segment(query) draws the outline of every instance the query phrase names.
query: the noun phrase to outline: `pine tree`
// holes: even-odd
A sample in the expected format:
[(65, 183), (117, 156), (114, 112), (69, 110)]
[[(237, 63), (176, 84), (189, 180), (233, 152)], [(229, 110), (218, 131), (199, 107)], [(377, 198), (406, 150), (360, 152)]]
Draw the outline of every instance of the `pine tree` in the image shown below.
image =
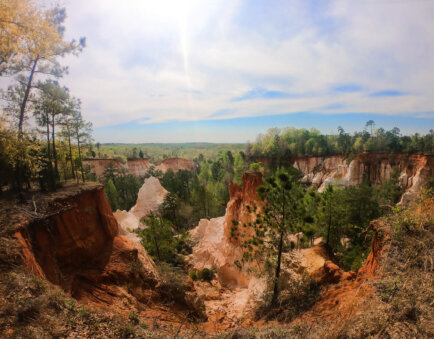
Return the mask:
[[(306, 211), (303, 201), (304, 191), (302, 187), (295, 179), (283, 169), (279, 169), (274, 176), (267, 178), (265, 185), (259, 187), (258, 190), (259, 195), (264, 204), (261, 214), (256, 206), (248, 207), (249, 212), (255, 216), (255, 221), (243, 226), (253, 227), (255, 232), (253, 236), (243, 241), (243, 246), (247, 249), (242, 260), (253, 260), (265, 257), (270, 263), (277, 257), (274, 269), (273, 286), (273, 293), (271, 303), (274, 306), (277, 302), (279, 291), (279, 281), (281, 270), (282, 254), (284, 249), (288, 234), (302, 231), (304, 223), (306, 219)], [(238, 227), (234, 220), (234, 228)], [(238, 232), (232, 232), (237, 237)]]
[(116, 188), (112, 180), (113, 179), (108, 179), (104, 186), (104, 190), (111, 207), (113, 211), (119, 209), (119, 196)]

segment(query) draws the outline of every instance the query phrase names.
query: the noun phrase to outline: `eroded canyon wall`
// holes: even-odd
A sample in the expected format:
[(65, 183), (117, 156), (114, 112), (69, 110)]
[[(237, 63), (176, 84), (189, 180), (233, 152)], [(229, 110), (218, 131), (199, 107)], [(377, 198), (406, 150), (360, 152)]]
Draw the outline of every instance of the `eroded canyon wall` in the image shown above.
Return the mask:
[(248, 236), (252, 228), (239, 227), (241, 233), (231, 231), (234, 221), (241, 223), (252, 221), (252, 216), (247, 210), (246, 205), (251, 205), (260, 204), (255, 188), (262, 184), (262, 177), (260, 173), (245, 173), (242, 178), (242, 186), (231, 183), (229, 187), (230, 199), (227, 205), (225, 216), (208, 220), (203, 218), (197, 227), (191, 231), (192, 239), (196, 244), (193, 249), (193, 253), (189, 258), (189, 262), (195, 269), (199, 270), (205, 268), (216, 268), (219, 280), (221, 284), (229, 288), (247, 287), (250, 282), (249, 275), (246, 273), (247, 267), (241, 270), (236, 266), (235, 262), (241, 260), (243, 253), (243, 248), (240, 246), (243, 238)]
[(153, 166), (149, 159), (145, 158), (146, 159), (128, 159), (126, 164), (126, 168), (128, 169), (131, 174), (137, 177), (142, 177), (146, 175), (146, 174), (149, 170), (151, 166)]
[(194, 170), (197, 166), (195, 162), (191, 160), (180, 158), (168, 158), (163, 161), (159, 162), (156, 162), (154, 165), (156, 169), (160, 170), (164, 173), (169, 170), (176, 172), (180, 170), (190, 170), (188, 171)]
[(115, 305), (120, 309), (127, 309), (147, 300), (154, 294), (155, 288), (158, 283), (158, 275), (154, 263), (142, 246), (123, 236), (118, 233), (118, 226), (101, 185), (81, 189), (78, 193), (64, 195), (49, 202), (43, 216), (22, 224), (17, 230), (15, 235), (20, 242), (24, 259), (27, 266), (40, 276), (61, 287), (73, 297), (82, 302), (89, 302), (97, 304)]
[[(294, 157), (286, 159), (279, 159), (280, 164), (289, 163), (303, 174), (303, 181), (311, 182), (315, 186), (321, 191), (329, 184), (340, 186), (344, 186), (357, 185), (366, 180), (375, 185), (381, 185), (391, 178), (395, 171), (397, 171), (399, 184), (405, 192), (402, 201), (406, 202), (414, 197), (415, 193), (422, 187), (426, 185), (433, 174), (434, 164), (434, 155), (406, 154), (374, 153), (360, 153), (353, 159), (349, 159), (343, 156), (338, 155), (334, 156), (312, 156)], [(263, 158), (258, 158), (254, 160), (270, 165), (273, 159)]]
[(157, 213), (159, 207), (163, 202), (168, 192), (160, 183), (158, 179), (154, 177), (146, 178), (138, 193), (138, 197), (135, 205), (128, 211), (122, 210), (118, 210), (113, 214), (119, 225), (119, 232), (122, 234), (127, 236), (137, 242), (140, 241), (138, 237), (134, 232), (137, 228), (144, 227), (141, 223), (141, 219), (151, 213)]
[(105, 169), (109, 166), (113, 166), (117, 169), (119, 170), (123, 168), (124, 168), (124, 166), (119, 160), (115, 159), (87, 159), (83, 160), (83, 162), (84, 167), (89, 166), (90, 168), (90, 172), (95, 174), (97, 178), (98, 178), (102, 177)]
[(186, 170), (190, 171), (194, 170), (197, 166), (195, 162), (191, 160), (180, 158), (168, 158), (163, 161), (153, 163), (148, 159), (128, 159), (124, 166), (118, 159), (92, 159), (90, 158), (83, 161), (84, 164), (90, 166), (90, 171), (95, 174), (98, 178), (103, 176), (104, 171), (109, 165), (113, 165), (118, 169), (126, 169), (133, 175), (137, 177), (144, 177), (152, 166), (156, 170), (160, 170), (163, 174), (169, 170), (176, 172), (180, 170)]

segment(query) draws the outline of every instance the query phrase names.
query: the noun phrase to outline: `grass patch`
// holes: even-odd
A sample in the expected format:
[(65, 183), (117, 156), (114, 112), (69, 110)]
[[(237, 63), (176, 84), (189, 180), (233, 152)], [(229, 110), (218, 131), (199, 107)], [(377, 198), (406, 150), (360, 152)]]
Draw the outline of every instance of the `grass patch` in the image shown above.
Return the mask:
[(294, 278), (282, 277), (280, 281), (279, 295), (276, 305), (271, 303), (273, 292), (273, 282), (269, 281), (267, 288), (263, 294), (262, 301), (255, 313), (256, 319), (277, 320), (283, 322), (288, 322), (311, 308), (320, 297), (320, 287), (309, 275), (302, 275), (300, 279)]

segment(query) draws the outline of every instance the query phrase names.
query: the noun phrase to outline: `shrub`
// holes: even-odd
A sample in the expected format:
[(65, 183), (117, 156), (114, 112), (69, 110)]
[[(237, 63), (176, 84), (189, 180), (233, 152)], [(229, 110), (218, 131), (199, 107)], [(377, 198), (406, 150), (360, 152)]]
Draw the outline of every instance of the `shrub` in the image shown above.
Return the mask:
[(162, 295), (171, 301), (176, 300), (181, 303), (184, 302), (184, 298), (186, 293), (190, 288), (187, 276), (181, 268), (172, 266), (169, 264), (161, 262), (158, 267), (159, 272), (161, 279), (160, 286)]
[(208, 269), (209, 268), (205, 268), (200, 271), (199, 271), (197, 275), (200, 280), (206, 281), (210, 282), (214, 277), (214, 270)]
[(84, 306), (80, 306), (78, 309), (78, 312), (81, 318), (88, 318), (90, 315), (90, 309)]
[(118, 329), (117, 334), (119, 338), (134, 338), (135, 336), (135, 330), (133, 326), (129, 324), (122, 326)]
[(131, 322), (135, 324), (139, 324), (140, 321), (139, 314), (133, 311), (129, 313), (129, 317), (128, 317)]
[(320, 289), (317, 283), (309, 275), (305, 274), (299, 279), (281, 276), (280, 283), (280, 290), (277, 303), (274, 306), (271, 302), (273, 293), (273, 283), (271, 279), (264, 294), (262, 302), (256, 311), (256, 318), (259, 319), (264, 317), (268, 320), (275, 319), (279, 321), (289, 321), (311, 308), (320, 297)]
[(194, 281), (198, 280), (198, 275), (196, 271), (190, 271), (189, 275), (192, 280)]

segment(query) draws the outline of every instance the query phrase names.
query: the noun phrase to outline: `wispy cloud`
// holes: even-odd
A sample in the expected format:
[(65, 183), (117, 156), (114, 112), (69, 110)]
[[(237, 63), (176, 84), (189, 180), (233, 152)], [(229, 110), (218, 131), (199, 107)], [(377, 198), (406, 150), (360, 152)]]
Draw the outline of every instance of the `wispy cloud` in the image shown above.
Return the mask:
[(380, 91), (374, 92), (369, 95), (372, 97), (389, 97), (393, 96), (393, 97), (406, 95), (408, 93), (406, 93), (402, 91), (394, 90), (384, 90)]
[(359, 85), (355, 84), (342, 84), (333, 87), (333, 90), (337, 92), (348, 93), (358, 92), (362, 91), (363, 87)]
[(234, 112), (234, 110), (232, 109), (221, 109), (210, 115), (209, 118), (218, 118), (231, 116)]
[(97, 126), (115, 125), (146, 118), (147, 125), (169, 121), (185, 121), (262, 116), (310, 111), (324, 114), (354, 112), (372, 113), (397, 116), (430, 115), (434, 106), (434, 3), (429, 1), (367, 1), (351, 2), (340, 0), (313, 2), (302, 0), (268, 2), (241, 0), (220, 1), (206, 0), (132, 0), (120, 2), (116, 0), (65, 0), (68, 14), (66, 32), (70, 37), (87, 36), (88, 46), (79, 58), (69, 57), (64, 61), (70, 66), (70, 73), (63, 81), (83, 102), (83, 114)]
[(334, 103), (324, 106), (324, 109), (327, 110), (337, 110), (341, 109), (345, 107), (345, 105), (341, 103)]
[(271, 90), (267, 90), (262, 88), (257, 88), (249, 91), (245, 93), (238, 97), (233, 98), (232, 101), (237, 102), (237, 101), (241, 101), (259, 99), (287, 99), (297, 97), (287, 92)]

